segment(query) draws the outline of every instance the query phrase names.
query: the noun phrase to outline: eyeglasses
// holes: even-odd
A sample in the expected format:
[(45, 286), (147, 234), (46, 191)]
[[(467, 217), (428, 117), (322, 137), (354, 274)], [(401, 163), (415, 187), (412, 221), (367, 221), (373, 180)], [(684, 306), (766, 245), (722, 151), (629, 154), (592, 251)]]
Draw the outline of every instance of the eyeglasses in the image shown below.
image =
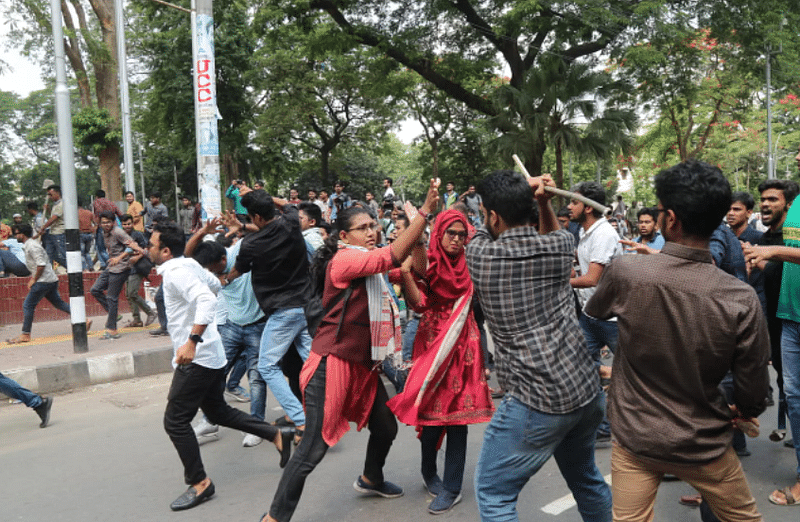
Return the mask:
[(356, 231), (365, 233), (369, 230), (375, 231), (379, 230), (379, 225), (376, 223), (372, 223), (370, 224), (366, 224), (356, 227), (349, 229), (348, 228), (348, 232), (352, 232)]
[(451, 241), (457, 238), (458, 238), (462, 240), (466, 240), (468, 233), (465, 231), (446, 230), (445, 233)]

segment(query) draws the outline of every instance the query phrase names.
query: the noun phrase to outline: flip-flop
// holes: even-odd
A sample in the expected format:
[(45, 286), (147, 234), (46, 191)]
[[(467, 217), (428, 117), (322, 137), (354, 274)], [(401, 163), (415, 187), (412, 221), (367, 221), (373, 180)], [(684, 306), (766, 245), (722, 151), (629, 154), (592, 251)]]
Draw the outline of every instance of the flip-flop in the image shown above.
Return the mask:
[(31, 342), (31, 338), (26, 340), (21, 338), (21, 337), (18, 337), (14, 338), (6, 339), (6, 342), (11, 345), (28, 343)]
[(775, 442), (783, 441), (786, 435), (786, 430), (784, 429), (774, 429), (769, 436), (769, 440)]
[(103, 340), (114, 340), (119, 339), (121, 338), (121, 334), (109, 334), (108, 332), (104, 332), (104, 334), (98, 339)]
[(696, 494), (690, 495), (681, 496), (679, 500), (680, 504), (692, 507), (699, 507), (702, 502), (702, 498), (701, 495)]
[[(795, 506), (800, 504), (794, 497), (791, 492), (791, 487), (786, 487), (781, 490), (776, 491), (770, 494), (768, 498), (770, 502), (776, 505), (783, 506)], [(775, 496), (775, 492), (781, 492), (784, 496), (784, 500), (782, 503), (779, 498)]]

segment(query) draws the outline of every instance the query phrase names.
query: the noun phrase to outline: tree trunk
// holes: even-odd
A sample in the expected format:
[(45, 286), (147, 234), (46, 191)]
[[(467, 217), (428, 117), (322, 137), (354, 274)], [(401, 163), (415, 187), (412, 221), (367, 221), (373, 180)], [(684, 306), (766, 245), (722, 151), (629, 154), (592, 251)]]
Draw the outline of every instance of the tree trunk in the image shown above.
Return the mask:
[(432, 152), (432, 177), (435, 179), (439, 177), (438, 173), (439, 171), (439, 159), (438, 140), (429, 140), (431, 146)]
[[(556, 171), (555, 182), (557, 187), (563, 190), (563, 150), (561, 138), (557, 138), (555, 146), (556, 167)], [(560, 195), (557, 200), (558, 206), (559, 208), (563, 206), (564, 202), (562, 197)]]

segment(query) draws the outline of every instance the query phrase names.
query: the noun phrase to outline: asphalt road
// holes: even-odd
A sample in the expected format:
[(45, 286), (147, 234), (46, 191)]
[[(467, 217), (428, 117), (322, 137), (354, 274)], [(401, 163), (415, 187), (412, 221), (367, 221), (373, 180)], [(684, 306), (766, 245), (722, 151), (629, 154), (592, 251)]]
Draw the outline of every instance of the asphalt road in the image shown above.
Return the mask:
[[(207, 471), (217, 487), (214, 498), (189, 512), (172, 513), (167, 506), (185, 489), (179, 458), (162, 428), (162, 416), (171, 375), (164, 374), (83, 389), (55, 396), (50, 427), (39, 430), (36, 414), (18, 403), (0, 405), (0, 519), (6, 521), (199, 521), (254, 522), (267, 510), (279, 479), (278, 454), (268, 442), (253, 448), (243, 448), (241, 433), (223, 428), (217, 440), (203, 444), (202, 452)], [(426, 511), (429, 498), (423, 488), (419, 470), (419, 446), (413, 428), (403, 426), (386, 463), (386, 478), (406, 488), (404, 497), (392, 500), (363, 497), (351, 487), (363, 464), (367, 433), (351, 431), (334, 447), (310, 477), (293, 521), (361, 520), (366, 521), (479, 520), (472, 485), (473, 473), (482, 441), (483, 425), (470, 427), (468, 456), (462, 501), (450, 512), (435, 518)], [(775, 487), (789, 485), (794, 477), (795, 461), (793, 451), (766, 439), (776, 419), (773, 407), (762, 416), (762, 436), (748, 441), (754, 455), (742, 460), (765, 521), (797, 521), (800, 510), (770, 505), (766, 497)], [(551, 461), (531, 480), (521, 494), (518, 507), (521, 521), (577, 522), (581, 519), (555, 464)], [(699, 522), (698, 510), (678, 505), (677, 498), (693, 490), (681, 481), (661, 484), (656, 507), (656, 521)], [(604, 476), (610, 474), (610, 449), (597, 449), (597, 461)], [(267, 415), (270, 420), (278, 415), (274, 398), (270, 397)], [(444, 459), (440, 451), (440, 472)]]

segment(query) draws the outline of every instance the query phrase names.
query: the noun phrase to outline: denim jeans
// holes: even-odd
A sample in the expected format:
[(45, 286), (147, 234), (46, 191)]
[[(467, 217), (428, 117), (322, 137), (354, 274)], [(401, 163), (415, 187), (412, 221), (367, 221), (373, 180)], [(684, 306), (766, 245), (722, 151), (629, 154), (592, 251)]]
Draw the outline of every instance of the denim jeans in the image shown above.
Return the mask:
[(595, 433), (604, 413), (604, 401), (599, 393), (590, 403), (568, 414), (547, 414), (531, 409), (515, 398), (505, 395), (485, 431), (483, 444), (475, 474), (476, 497), (482, 521), (518, 521), (516, 503), (520, 490), (552, 455), (577, 502), (578, 509), (584, 521), (599, 522), (611, 522), (611, 492), (595, 463)]
[(56, 234), (48, 233), (44, 246), (47, 254), (51, 262), (54, 261), (65, 268), (67, 268), (66, 253), (66, 245), (65, 234)]
[(47, 298), (56, 308), (70, 315), (70, 305), (62, 300), (58, 291), (58, 282), (51, 282), (47, 283), (39, 282), (35, 282), (32, 286), (23, 303), (24, 318), (23, 322), (22, 331), (25, 334), (30, 334), (31, 332), (35, 309), (38, 304), (43, 298)]
[(225, 351), (228, 364), (225, 369), (226, 374), (243, 353), (245, 357), (247, 368), (250, 369), (248, 376), (251, 400), (250, 405), (250, 414), (262, 421), (265, 417), (266, 397), (266, 385), (257, 369), (261, 337), (266, 323), (262, 322), (242, 326), (229, 321), (222, 325), (218, 325), (218, 329)]
[(92, 245), (94, 241), (95, 234), (90, 232), (86, 233), (80, 232), (80, 245), (83, 264), (83, 270), (90, 270), (93, 268), (94, 264), (91, 259), (90, 253)]
[[(269, 511), (270, 515), (279, 522), (287, 522), (292, 516), (298, 504), (307, 477), (321, 461), (329, 448), (322, 436), (322, 430), (325, 413), (325, 403), (327, 368), (327, 358), (323, 358), (314, 374), (309, 381), (304, 391), (307, 419), (305, 433), (300, 444), (292, 456), (283, 473)], [(382, 380), (378, 379), (376, 395), (367, 425), (370, 432), (363, 474), (372, 484), (379, 484), (384, 482), (383, 468), (389, 451), (397, 434), (398, 428), (396, 418), (386, 404), (388, 396)]]
[(98, 227), (95, 238), (95, 246), (97, 254), (98, 261), (100, 262), (102, 270), (105, 270), (109, 256), (106, 250), (103, 234), (102, 228)]
[(800, 323), (789, 320), (783, 320), (783, 327), (781, 339), (784, 389), (787, 406), (789, 423), (793, 439), (798, 466), (796, 472), (800, 481)]
[(27, 277), (31, 275), (26, 265), (22, 262), (9, 250), (0, 250), (0, 272), (4, 272), (12, 274), (18, 277)]
[(292, 391), (285, 379), (279, 363), (294, 341), (299, 355), (304, 362), (307, 358), (310, 352), (312, 341), (308, 333), (303, 307), (279, 309), (270, 315), (264, 328), (260, 343), (258, 370), (277, 400), (281, 405), (286, 413), (298, 427), (305, 425), (305, 417), (302, 405)]
[(184, 466), (184, 478), (187, 485), (197, 484), (206, 478), (197, 438), (190, 423), (200, 408), (211, 423), (216, 424), (256, 435), (271, 442), (280, 431), (275, 427), (265, 423), (227, 404), (223, 396), (225, 376), (223, 369), (211, 369), (192, 363), (176, 366), (168, 396), (168, 402), (164, 416), (164, 428), (174, 445)]
[(155, 296), (155, 301), (159, 323), (162, 330), (166, 330), (168, 325), (168, 321), (166, 313), (165, 301), (164, 300), (163, 285), (160, 285), (157, 290)]
[[(735, 404), (734, 393), (734, 383), (732, 371), (729, 371), (720, 383), (720, 387), (722, 390), (728, 404)], [(741, 430), (735, 429), (733, 431), (733, 449), (736, 451), (742, 451), (747, 449), (747, 442), (744, 434)]]
[(443, 478), (443, 487), (451, 493), (461, 493), (466, 458), (467, 442), (467, 425), (452, 425), (450, 426), (423, 426), (420, 436), (422, 461), (421, 466), (421, 473), (426, 482), (437, 475), (437, 457), (439, 441), (446, 430), (447, 436), (445, 455), (445, 468)]
[[(600, 361), (602, 347), (607, 346), (613, 353), (616, 349), (618, 340), (618, 326), (616, 321), (606, 321), (593, 318), (581, 313), (579, 317), (579, 322), (585, 338), (588, 348), (597, 368), (601, 365)], [(605, 414), (603, 420), (598, 428), (598, 434), (610, 435), (610, 425)], [(605, 392), (603, 395), (605, 400)]]
[(105, 328), (112, 331), (117, 330), (118, 307), (119, 296), (130, 271), (119, 273), (111, 273), (105, 269), (100, 275), (90, 290), (91, 294), (108, 313)]
[(31, 408), (36, 408), (42, 404), (42, 397), (35, 393), (23, 387), (13, 380), (0, 373), (0, 392), (13, 399), (20, 400), (27, 406)]

